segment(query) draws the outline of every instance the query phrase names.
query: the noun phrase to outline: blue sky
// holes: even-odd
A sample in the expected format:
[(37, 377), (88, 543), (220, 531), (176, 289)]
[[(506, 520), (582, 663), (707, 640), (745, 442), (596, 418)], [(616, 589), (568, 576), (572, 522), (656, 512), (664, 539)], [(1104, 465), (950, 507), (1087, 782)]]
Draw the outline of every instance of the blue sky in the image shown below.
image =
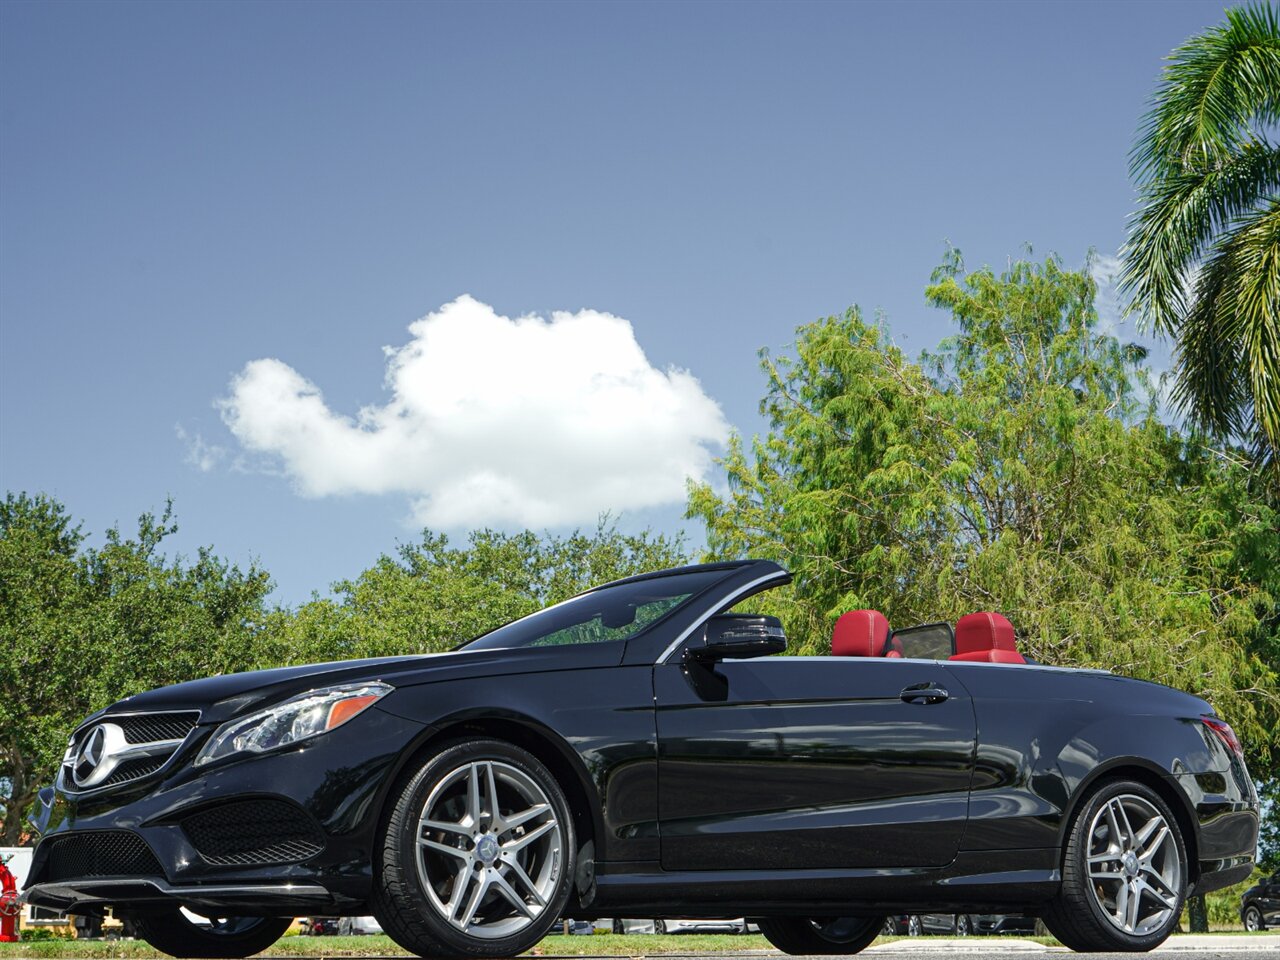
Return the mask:
[(1078, 264), (1091, 247), (1108, 256), (1119, 247), (1134, 200), (1125, 158), (1165, 54), (1222, 16), (1220, 3), (577, 4), (9, 3), (0, 4), (0, 482), (6, 490), (44, 491), (61, 498), (94, 536), (174, 497), (181, 527), (175, 550), (208, 544), (239, 563), (258, 559), (277, 577), (277, 600), (294, 603), (365, 567), (427, 522), (455, 533), (474, 525), (571, 527), (612, 505), (626, 528), (680, 529), (682, 476), (706, 471), (726, 429), (759, 430), (757, 348), (784, 349), (797, 325), (853, 304), (884, 311), (897, 341), (915, 352), (947, 334), (947, 317), (923, 304), (923, 287), (950, 239), (973, 265), (1002, 263), (1029, 244)]

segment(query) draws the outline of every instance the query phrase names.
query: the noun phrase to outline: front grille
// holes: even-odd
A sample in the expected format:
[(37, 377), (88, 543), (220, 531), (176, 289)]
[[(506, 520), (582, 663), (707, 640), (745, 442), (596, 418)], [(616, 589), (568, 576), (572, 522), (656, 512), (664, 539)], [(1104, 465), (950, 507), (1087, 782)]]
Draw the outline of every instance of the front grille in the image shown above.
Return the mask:
[(254, 865), (296, 862), (313, 857), (325, 847), (324, 836), (309, 816), (293, 804), (282, 800), (257, 798), (226, 803), (193, 814), (182, 820), (182, 828), (196, 849), (208, 863), (220, 865)]
[[(68, 760), (62, 768), (61, 785), (69, 792), (98, 790), (139, 780), (158, 772), (176, 752), (168, 747), (146, 747), (152, 744), (162, 744), (185, 740), (199, 721), (200, 711), (174, 712), (101, 717), (74, 733), (68, 752)], [(84, 780), (90, 778), (93, 767), (80, 761), (80, 749), (96, 729), (106, 724), (119, 727), (124, 741), (123, 747), (140, 748), (140, 755), (120, 757), (130, 751), (117, 749), (114, 760), (104, 757), (103, 762), (115, 763), (110, 773), (100, 781), (82, 787), (75, 779), (76, 772)], [(118, 734), (115, 743), (121, 747)]]
[(123, 730), (127, 741), (132, 744), (184, 739), (198, 721), (200, 715), (198, 711), (156, 714), (102, 718), (118, 724)]
[(112, 876), (163, 876), (163, 870), (146, 842), (136, 835), (125, 831), (95, 831), (54, 837), (48, 840), (49, 850), (46, 862), (41, 874), (42, 883)]
[(168, 757), (144, 757), (123, 761), (103, 782), (100, 786), (109, 786), (143, 778), (159, 770), (167, 761)]

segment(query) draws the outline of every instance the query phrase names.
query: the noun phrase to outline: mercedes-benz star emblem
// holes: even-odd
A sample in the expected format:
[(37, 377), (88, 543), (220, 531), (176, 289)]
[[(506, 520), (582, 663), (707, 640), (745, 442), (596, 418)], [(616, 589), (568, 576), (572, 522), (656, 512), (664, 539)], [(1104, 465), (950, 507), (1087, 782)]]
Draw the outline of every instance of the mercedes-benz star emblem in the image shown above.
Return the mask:
[(75, 756), (72, 771), (72, 776), (77, 786), (84, 788), (95, 786), (107, 778), (119, 763), (121, 752), (127, 749), (127, 742), (122, 728), (113, 723), (102, 723), (95, 727), (82, 742)]

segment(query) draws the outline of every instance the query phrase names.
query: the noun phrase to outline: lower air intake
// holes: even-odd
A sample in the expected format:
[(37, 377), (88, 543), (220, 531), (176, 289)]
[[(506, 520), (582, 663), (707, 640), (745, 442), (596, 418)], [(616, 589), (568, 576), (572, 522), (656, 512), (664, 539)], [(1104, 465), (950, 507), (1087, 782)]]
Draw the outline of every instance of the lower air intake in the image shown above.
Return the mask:
[(314, 856), (325, 847), (324, 836), (309, 816), (293, 804), (282, 800), (253, 799), (225, 803), (193, 814), (182, 821), (182, 828), (196, 849), (207, 862), (218, 865), (256, 865), (298, 862)]
[(126, 831), (95, 831), (54, 837), (48, 840), (50, 847), (47, 860), (41, 872), (41, 882), (67, 881), (87, 878), (125, 876), (163, 876), (163, 870), (147, 844), (139, 837)]

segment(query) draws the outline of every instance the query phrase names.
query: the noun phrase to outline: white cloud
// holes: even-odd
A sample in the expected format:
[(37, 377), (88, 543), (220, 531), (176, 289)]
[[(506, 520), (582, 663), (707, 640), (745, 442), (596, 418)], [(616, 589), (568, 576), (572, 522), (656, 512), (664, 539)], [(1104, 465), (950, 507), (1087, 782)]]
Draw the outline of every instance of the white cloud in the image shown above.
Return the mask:
[(645, 508), (683, 500), (686, 478), (703, 478), (711, 462), (711, 447), (723, 443), (729, 430), (720, 409), (687, 370), (654, 368), (644, 355), (627, 320), (593, 310), (509, 319), (467, 295), (410, 324), (411, 340), (399, 348), (387, 348), (386, 404), (362, 408), (354, 418), (330, 409), (318, 386), (278, 358), (250, 361), (231, 382), (229, 395), (218, 402), (224, 421), (246, 451), (275, 457), (303, 495), (314, 497), (348, 494), (407, 493), (417, 522), (439, 528), (510, 524), (550, 526), (592, 521), (602, 512)]
[(1095, 306), (1098, 316), (1097, 332), (1111, 336), (1121, 337), (1121, 329), (1126, 323), (1118, 289), (1118, 283), (1121, 271), (1122, 262), (1118, 256), (1108, 255), (1096, 255), (1092, 261), (1090, 272), (1097, 286)]
[(175, 430), (178, 440), (184, 444), (186, 448), (184, 462), (202, 472), (209, 472), (223, 460), (226, 454), (225, 448), (219, 445), (207, 443), (199, 432), (191, 434), (180, 424), (175, 424)]

